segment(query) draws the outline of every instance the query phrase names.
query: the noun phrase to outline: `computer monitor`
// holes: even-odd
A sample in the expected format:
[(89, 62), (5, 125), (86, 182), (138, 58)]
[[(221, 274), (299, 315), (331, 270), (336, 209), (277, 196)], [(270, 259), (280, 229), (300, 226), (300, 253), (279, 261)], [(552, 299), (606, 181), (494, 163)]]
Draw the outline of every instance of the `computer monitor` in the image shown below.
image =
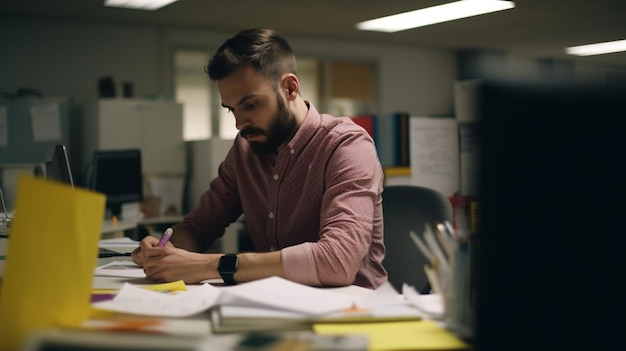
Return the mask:
[(61, 144), (57, 144), (54, 149), (50, 161), (47, 161), (45, 165), (46, 166), (46, 170), (45, 174), (47, 179), (58, 181), (69, 185), (73, 187), (74, 185), (71, 168), (67, 154), (66, 147)]
[(624, 264), (624, 222), (626, 171), (626, 91), (595, 86), (566, 85), (496, 81), (486, 81), (479, 86), (477, 103), (481, 126), (480, 221), (473, 267), (473, 288), (476, 305), (476, 339), (473, 348), (478, 351), (552, 349), (610, 349), (621, 343), (621, 322), (624, 318), (621, 288)]
[(141, 151), (138, 149), (126, 149), (122, 150), (94, 151), (89, 180), (89, 188), (95, 191), (100, 192), (106, 195), (106, 204), (107, 214), (119, 216), (121, 212), (122, 205), (126, 203), (141, 202), (143, 198), (143, 182), (141, 156)]

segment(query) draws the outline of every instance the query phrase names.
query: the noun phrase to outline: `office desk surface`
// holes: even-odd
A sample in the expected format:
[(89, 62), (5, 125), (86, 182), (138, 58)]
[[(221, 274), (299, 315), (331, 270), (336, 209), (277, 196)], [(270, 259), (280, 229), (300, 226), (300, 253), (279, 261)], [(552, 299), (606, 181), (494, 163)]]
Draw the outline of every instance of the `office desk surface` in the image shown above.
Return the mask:
[[(95, 348), (110, 350), (218, 350), (252, 350), (248, 348), (240, 348), (246, 339), (259, 333), (213, 333), (208, 311), (204, 311), (186, 318), (157, 318), (98, 310), (94, 310), (92, 316), (77, 329), (58, 329), (33, 331), (22, 346), (21, 351), (35, 351), (58, 350), (70, 346), (74, 349), (91, 349)], [(333, 350), (367, 350), (367, 339), (356, 335), (334, 337), (318, 334), (310, 330), (263, 333), (263, 337), (275, 337), (280, 338), (282, 345), (286, 342), (288, 346), (284, 350), (308, 346), (304, 344), (293, 344), (317, 338), (316, 342), (324, 343), (335, 342)], [(108, 289), (117, 290), (126, 282), (142, 285), (155, 284), (147, 279), (94, 276), (93, 285), (94, 289)], [(342, 293), (353, 295), (362, 295), (372, 291), (371, 290), (355, 286), (348, 286), (329, 289)], [(97, 259), (97, 267), (113, 261), (130, 260), (121, 256)], [(218, 279), (209, 283), (219, 283)]]
[[(70, 345), (79, 345), (83, 347), (106, 347), (111, 350), (148, 350), (235, 350), (243, 338), (247, 337), (247, 333), (212, 334), (208, 311), (202, 312), (186, 318), (155, 318), (107, 312), (96, 311), (91, 319), (85, 322), (84, 327), (95, 330), (62, 330), (42, 331), (33, 333), (24, 346), (23, 351), (44, 350), (44, 346), (53, 344)], [(94, 276), (93, 289), (118, 289), (126, 282), (142, 285), (155, 284), (147, 279)], [(347, 294), (359, 295), (372, 291), (361, 287), (349, 286), (330, 289)], [(322, 337), (310, 331), (290, 332), (283, 335), (299, 339)], [(123, 261), (129, 259), (116, 257), (98, 259), (98, 266), (115, 261)], [(222, 283), (219, 279), (209, 281), (209, 283)], [(363, 339), (354, 341), (362, 346)], [(134, 327), (142, 332), (132, 332)]]

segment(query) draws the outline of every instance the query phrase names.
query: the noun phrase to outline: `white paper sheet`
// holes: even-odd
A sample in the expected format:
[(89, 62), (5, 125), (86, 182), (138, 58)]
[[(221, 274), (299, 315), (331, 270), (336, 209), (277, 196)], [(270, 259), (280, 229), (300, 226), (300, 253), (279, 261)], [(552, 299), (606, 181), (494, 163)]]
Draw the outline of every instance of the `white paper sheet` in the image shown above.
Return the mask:
[(415, 288), (406, 284), (403, 284), (403, 294), (407, 301), (423, 312), (426, 316), (435, 319), (439, 319), (443, 318), (445, 314), (445, 310), (443, 302), (441, 296), (436, 294), (421, 294), (415, 290)]
[(56, 141), (61, 140), (62, 136), (61, 127), (61, 120), (59, 106), (57, 103), (42, 103), (42, 104), (31, 105), (31, 119), (34, 143), (35, 142)]
[(278, 309), (294, 311), (309, 314), (322, 314), (352, 307), (356, 302), (354, 297), (331, 291), (307, 286), (289, 281), (285, 279), (277, 277), (272, 277), (255, 281), (249, 283), (222, 288), (224, 293), (220, 300), (220, 304), (245, 305), (252, 307), (259, 306), (265, 306), (274, 307)]
[(114, 261), (98, 267), (95, 269), (94, 274), (97, 276), (124, 277), (127, 278), (145, 278), (146, 276), (142, 268), (137, 265), (131, 261)]
[(127, 237), (121, 238), (116, 238), (100, 240), (99, 243), (99, 247), (117, 252), (124, 253), (130, 253), (134, 250), (139, 246), (139, 242), (131, 239)]
[(452, 196), (460, 190), (459, 167), (458, 124), (454, 118), (410, 117), (411, 161), (411, 184), (432, 188), (447, 196)]
[(208, 309), (214, 305), (220, 294), (219, 289), (208, 284), (204, 284), (200, 286), (194, 287), (182, 292), (172, 293), (164, 293), (152, 291), (126, 283), (120, 290), (114, 299), (93, 304), (96, 308), (125, 313), (139, 314), (151, 316), (183, 317), (190, 316)]
[(233, 305), (238, 306), (261, 307), (283, 311), (287, 310), (309, 315), (319, 315), (337, 311), (355, 306), (358, 297), (348, 295), (324, 289), (310, 287), (276, 277), (271, 277), (252, 282), (229, 287), (215, 287), (205, 283), (201, 286), (190, 286), (187, 292), (172, 294), (160, 293), (137, 287), (126, 283), (113, 300), (106, 301), (93, 304), (96, 308), (120, 312), (155, 316), (172, 317), (189, 315), (203, 311), (217, 305)]

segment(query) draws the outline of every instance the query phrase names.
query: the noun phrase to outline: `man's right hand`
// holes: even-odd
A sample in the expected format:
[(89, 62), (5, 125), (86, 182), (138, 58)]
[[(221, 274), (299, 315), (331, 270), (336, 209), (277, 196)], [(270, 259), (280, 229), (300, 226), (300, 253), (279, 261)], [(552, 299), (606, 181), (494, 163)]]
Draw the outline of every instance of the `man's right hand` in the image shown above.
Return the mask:
[(159, 239), (150, 235), (141, 240), (140, 245), (132, 252), (131, 256), (134, 263), (141, 267), (143, 267), (145, 261), (145, 257), (144, 257), (142, 248), (158, 247)]

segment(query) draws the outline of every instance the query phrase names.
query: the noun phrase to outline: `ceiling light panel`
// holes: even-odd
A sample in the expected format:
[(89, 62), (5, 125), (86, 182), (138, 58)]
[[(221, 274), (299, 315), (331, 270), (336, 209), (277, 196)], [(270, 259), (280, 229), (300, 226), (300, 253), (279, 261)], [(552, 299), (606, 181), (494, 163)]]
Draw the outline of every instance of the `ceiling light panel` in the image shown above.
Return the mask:
[(105, 0), (104, 6), (127, 8), (145, 10), (156, 10), (179, 0)]
[(422, 9), (374, 19), (358, 23), (357, 28), (362, 30), (388, 32), (396, 32), (413, 28), (479, 15), (513, 8), (515, 6), (513, 1), (494, 0), (462, 0), (454, 2)]
[(626, 40), (617, 40), (619, 41), (604, 42), (600, 43), (577, 46), (569, 47), (565, 49), (566, 53), (571, 55), (586, 56), (597, 55), (617, 52), (626, 51)]

